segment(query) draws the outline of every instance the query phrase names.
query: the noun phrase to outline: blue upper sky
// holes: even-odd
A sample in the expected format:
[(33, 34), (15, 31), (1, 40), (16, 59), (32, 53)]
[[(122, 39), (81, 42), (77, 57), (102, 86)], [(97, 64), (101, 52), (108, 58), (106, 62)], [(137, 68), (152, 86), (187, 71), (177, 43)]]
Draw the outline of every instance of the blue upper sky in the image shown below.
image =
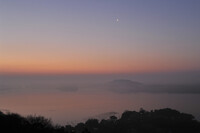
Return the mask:
[(196, 70), (200, 69), (200, 7), (200, 0), (106, 0), (29, 0), (22, 0), (12, 1), (0, 0), (0, 72), (43, 72), (47, 66), (52, 66), (47, 71), (73, 73), (117, 73), (138, 72), (161, 71)]

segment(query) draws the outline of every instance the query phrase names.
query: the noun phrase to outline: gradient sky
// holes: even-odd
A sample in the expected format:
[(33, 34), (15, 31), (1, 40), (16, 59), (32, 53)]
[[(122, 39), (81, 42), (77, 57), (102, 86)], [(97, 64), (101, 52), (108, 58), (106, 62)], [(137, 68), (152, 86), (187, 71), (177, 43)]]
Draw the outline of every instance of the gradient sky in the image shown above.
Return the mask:
[(0, 73), (93, 73), (125, 73), (175, 71), (196, 70), (200, 70), (200, 0), (105, 0), (14, 0), (0, 0)]

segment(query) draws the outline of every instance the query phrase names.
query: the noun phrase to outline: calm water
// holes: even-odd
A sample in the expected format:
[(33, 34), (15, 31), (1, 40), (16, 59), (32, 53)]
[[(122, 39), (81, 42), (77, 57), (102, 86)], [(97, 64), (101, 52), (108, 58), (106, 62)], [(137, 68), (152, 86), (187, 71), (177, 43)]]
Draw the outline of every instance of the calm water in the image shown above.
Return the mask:
[(92, 117), (99, 118), (105, 118), (107, 112), (116, 112), (118, 116), (119, 114), (126, 110), (139, 110), (141, 107), (147, 110), (163, 108), (167, 107), (179, 110), (179, 111), (193, 114), (198, 119), (200, 119), (200, 105), (199, 107), (200, 95), (198, 94), (182, 94), (154, 93), (118, 93), (112, 92), (104, 88), (101, 84), (107, 82), (113, 78), (85, 78), (81, 77), (77, 78), (60, 78), (56, 77), (52, 78), (34, 78), (30, 77), (26, 78), (14, 77), (10, 78), (6, 77), (1, 77), (0, 88), (0, 110), (5, 111), (15, 112), (24, 115), (34, 114), (38, 115), (42, 115), (52, 119), (54, 123), (58, 123), (63, 125), (68, 123), (84, 121), (85, 120)]

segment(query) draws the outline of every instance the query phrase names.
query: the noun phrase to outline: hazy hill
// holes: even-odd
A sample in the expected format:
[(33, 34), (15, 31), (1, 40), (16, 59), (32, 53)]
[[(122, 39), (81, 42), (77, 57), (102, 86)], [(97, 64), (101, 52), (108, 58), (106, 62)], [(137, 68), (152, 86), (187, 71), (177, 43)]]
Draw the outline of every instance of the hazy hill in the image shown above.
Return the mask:
[(184, 93), (199, 94), (200, 92), (200, 84), (146, 84), (135, 81), (128, 80), (124, 79), (119, 79), (121, 80), (114, 80), (109, 82), (105, 84), (106, 89), (113, 92), (120, 93), (136, 93), (140, 92), (147, 93)]
[(124, 93), (135, 92), (141, 92), (143, 87), (143, 84), (139, 82), (135, 81), (128, 80), (124, 79), (119, 79), (121, 80), (114, 80), (107, 83), (106, 84), (106, 88), (109, 90), (120, 93)]

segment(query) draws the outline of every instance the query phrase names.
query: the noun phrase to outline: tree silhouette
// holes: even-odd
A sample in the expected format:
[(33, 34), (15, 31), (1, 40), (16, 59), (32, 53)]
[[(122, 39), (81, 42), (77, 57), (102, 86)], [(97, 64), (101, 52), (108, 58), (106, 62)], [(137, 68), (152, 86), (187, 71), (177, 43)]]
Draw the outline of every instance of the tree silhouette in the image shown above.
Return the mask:
[(101, 120), (100, 122), (96, 119), (90, 119), (83, 123), (79, 123), (75, 126), (67, 125), (65, 126), (53, 125), (50, 119), (45, 118), (41, 116), (31, 116), (23, 117), (18, 114), (12, 113), (4, 113), (0, 111), (0, 132), (7, 133), (16, 133), (14, 132), (21, 133), (200, 133), (200, 122), (196, 120), (192, 115), (180, 112), (172, 109), (166, 108), (167, 109), (151, 110), (150, 112), (142, 109), (138, 112), (134, 111), (125, 111), (119, 119), (115, 116), (110, 116), (110, 118), (106, 120)]

